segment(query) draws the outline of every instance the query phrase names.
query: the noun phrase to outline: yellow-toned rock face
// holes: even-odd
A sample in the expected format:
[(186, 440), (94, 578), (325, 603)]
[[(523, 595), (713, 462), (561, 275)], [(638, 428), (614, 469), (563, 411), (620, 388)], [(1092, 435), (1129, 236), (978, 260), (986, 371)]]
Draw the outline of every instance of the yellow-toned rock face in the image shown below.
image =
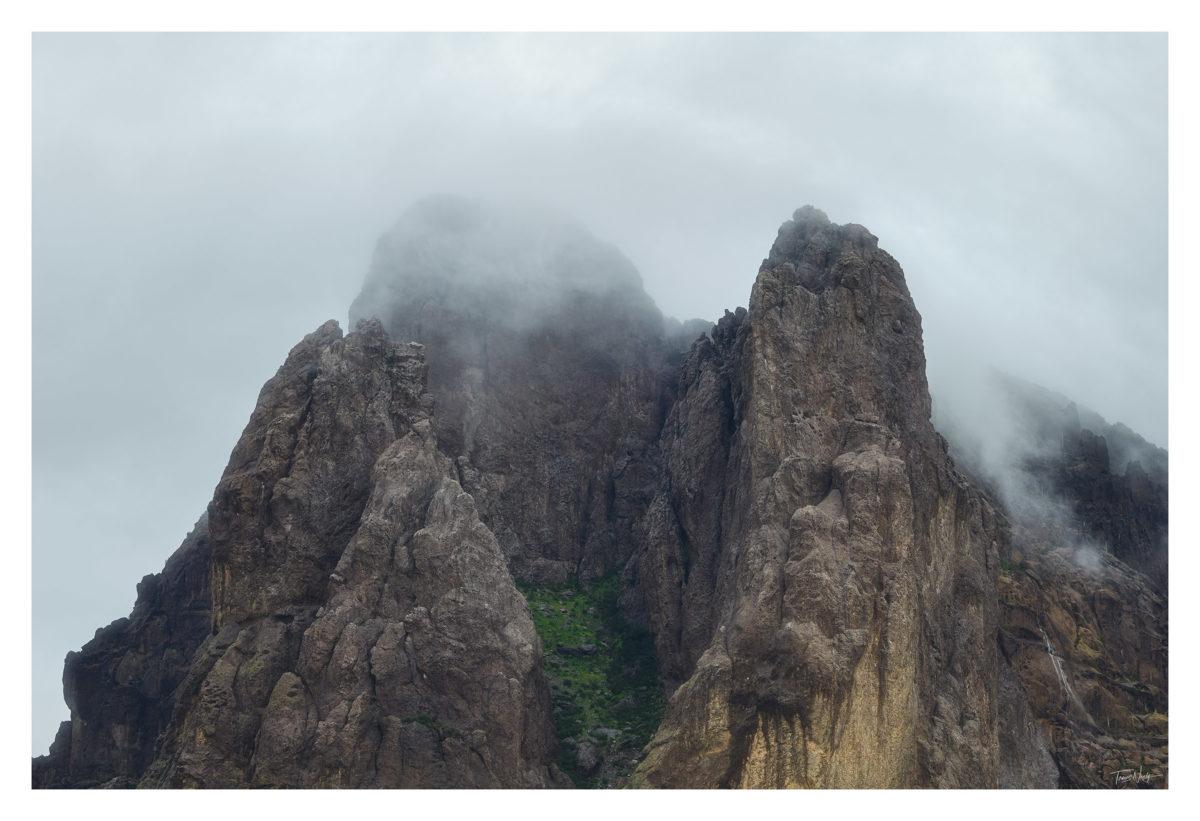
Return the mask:
[[(1030, 714), (1040, 732), (1055, 745), (1063, 784), (1078, 787), (1168, 787), (1167, 752), (1167, 608), (1149, 579), (1108, 556), (1079, 556), (1080, 549), (1063, 549), (1025, 555), (1014, 553), (1001, 576), (1001, 650), (1030, 704)], [(1137, 777), (1118, 781), (1131, 770)]]
[[(814, 209), (802, 209), (783, 229), (756, 282), (748, 313), (725, 316), (710, 340), (696, 342), (684, 367), (685, 379), (662, 440), (672, 489), (647, 521), (648, 547), (636, 560), (676, 574), (650, 583), (649, 619), (659, 627), (660, 651), (684, 671), (695, 658), (694, 671), (676, 691), (638, 777), (645, 786), (839, 787), (996, 786), (997, 776), (996, 550), (1000, 534), (987, 500), (956, 473), (930, 422), (919, 321), (898, 266), (860, 226), (833, 226)], [(695, 475), (695, 449), (718, 454), (724, 485), (698, 498), (706, 477)], [(670, 630), (674, 592), (681, 591), (685, 609), (698, 608), (708, 614)]]
[[(1035, 519), (959, 472), (932, 424), (919, 317), (899, 266), (861, 225), (834, 226), (820, 211), (803, 207), (781, 229), (748, 302), (712, 326), (665, 322), (622, 255), (578, 230), (447, 197), (418, 206), (383, 242), (352, 314), (363, 321), (347, 336), (331, 321), (303, 340), (264, 389), (202, 521), (162, 572), (140, 583), (136, 607), (68, 659), (64, 681), (72, 718), (33, 768), (35, 786), (336, 787), (570, 787), (557, 763), (569, 760), (578, 784), (650, 787), (826, 788), (1166, 786), (1166, 458), (1117, 425), (1093, 435), (1074, 408), (1042, 430), (1062, 451), (1028, 469), (1039, 493), (1073, 493), (1075, 517)], [(564, 691), (640, 672), (602, 667), (603, 640), (564, 642), (549, 659), (515, 580), (562, 591), (612, 584), (613, 610), (652, 641), (661, 693), (639, 696), (653, 715), (607, 693)], [(1083, 554), (1061, 538), (1081, 521), (1146, 577), (1106, 555)], [(557, 678), (554, 701), (542, 666), (581, 653), (590, 661)], [(590, 704), (586, 723), (567, 707)]]

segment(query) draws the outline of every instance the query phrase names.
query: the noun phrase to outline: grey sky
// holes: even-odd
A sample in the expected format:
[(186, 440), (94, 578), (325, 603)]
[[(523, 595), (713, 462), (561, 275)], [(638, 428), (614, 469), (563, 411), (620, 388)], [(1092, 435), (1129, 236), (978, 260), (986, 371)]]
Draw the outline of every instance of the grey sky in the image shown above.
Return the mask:
[(1167, 43), (1165, 35), (772, 35), (490, 36), (36, 35), (33, 53), (33, 503), (34, 753), (45, 751), (64, 712), (60, 686), (62, 657), (130, 608), (140, 576), (158, 571), (205, 506), (261, 386), (299, 339), (329, 317), (343, 321), (367, 271), (374, 242), (413, 201), (433, 192), (538, 200), (563, 209), (630, 257), (664, 314), (714, 319), (745, 301), (779, 225), (801, 204), (820, 206), (834, 221), (863, 223), (902, 264), (923, 320), (933, 393), (955, 389), (955, 374), (982, 361), (1059, 391), (1165, 446), (1167, 442)]

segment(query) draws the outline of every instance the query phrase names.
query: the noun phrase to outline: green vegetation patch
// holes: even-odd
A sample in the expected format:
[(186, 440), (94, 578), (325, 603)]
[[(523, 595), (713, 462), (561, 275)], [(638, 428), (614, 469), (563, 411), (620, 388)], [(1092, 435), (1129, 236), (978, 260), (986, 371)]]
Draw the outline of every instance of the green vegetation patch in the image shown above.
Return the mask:
[(659, 725), (665, 705), (658, 683), (653, 641), (650, 633), (629, 623), (621, 614), (617, 603), (620, 591), (617, 575), (611, 574), (586, 586), (575, 580), (556, 586), (517, 583), (529, 603), (533, 620), (543, 644), (545, 672), (551, 688), (555, 722), (560, 746), (558, 765), (578, 787), (621, 787), (640, 759), (641, 752)]
[(137, 785), (139, 789), (160, 789), (166, 787), (166, 778), (169, 767), (167, 758), (159, 758), (152, 762), (146, 770)]

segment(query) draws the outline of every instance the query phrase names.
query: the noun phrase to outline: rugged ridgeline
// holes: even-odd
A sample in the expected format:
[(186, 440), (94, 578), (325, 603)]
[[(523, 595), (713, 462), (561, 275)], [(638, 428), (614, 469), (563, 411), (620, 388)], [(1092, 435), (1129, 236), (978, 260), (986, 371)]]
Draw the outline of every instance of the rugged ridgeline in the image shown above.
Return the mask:
[[(974, 397), (989, 407), (986, 430), (952, 404), (937, 420), (952, 441), (955, 458), (1005, 503), (1012, 536), (1000, 564), (1002, 692), (1025, 697), (1040, 732), (1020, 761), (1041, 762), (1042, 780), (1054, 775), (1063, 787), (1110, 787), (1120, 783), (1167, 787), (1167, 467), (1167, 454), (1121, 425), (1109, 425), (1103, 418), (1060, 395), (1005, 375), (991, 372), (975, 385)], [(1033, 774), (1014, 772), (1006, 774), (1014, 784), (1028, 783)], [(1014, 717), (1026, 708), (1002, 701), (1001, 720), (1007, 707)]]
[[(1121, 424), (1110, 425), (1096, 412), (1078, 406), (1065, 396), (995, 371), (978, 374), (972, 385), (972, 408), (961, 402), (946, 402), (936, 421), (952, 443), (955, 459), (998, 497), (1003, 498), (1018, 531), (1017, 540), (1026, 552), (1056, 547), (1086, 545), (1125, 564), (1146, 576), (1157, 593), (1167, 594), (1168, 454)], [(977, 413), (982, 404), (988, 405), (985, 414)]]
[(74, 656), (65, 673), (72, 709), (68, 744), (35, 763), (35, 785), (86, 786), (118, 778), (140, 780), (141, 786), (292, 787), (550, 786), (561, 777), (548, 766), (555, 745), (539, 639), (493, 535), (479, 520), (472, 498), (462, 490), (452, 461), (438, 450), (430, 421), (424, 355), (419, 345), (392, 343), (378, 322), (365, 322), (346, 338), (331, 321), (296, 346), (275, 377), (268, 382), (209, 505), (207, 549), (211, 551), (211, 598), (206, 609), (204, 639), (192, 651), (186, 675), (173, 691), (158, 687), (155, 716), (170, 713), (169, 723), (145, 724), (137, 751), (103, 758), (88, 751), (126, 736), (136, 717), (98, 724), (88, 720), (112, 701), (133, 701), (116, 654), (132, 655), (145, 646), (165, 659), (172, 647), (154, 642), (159, 622), (138, 617), (148, 593), (189, 589), (169, 565), (160, 581), (143, 592), (129, 625), (108, 627), (82, 654), (99, 670), (90, 680)]
[[(1048, 573), (1028, 572), (1042, 587), (1015, 590), (1009, 520), (986, 492), (957, 472), (932, 423), (918, 316), (899, 267), (860, 226), (837, 226), (807, 207), (782, 227), (748, 305), (713, 325), (664, 322), (627, 260), (577, 227), (538, 215), (445, 198), (420, 203), (381, 241), (346, 336), (331, 322), (301, 341), (266, 387), (202, 521), (160, 575), (144, 579), (134, 611), (69, 658), (63, 680), (72, 714), (48, 755), (34, 760), (34, 786), (567, 786), (571, 783), (654, 786), (1053, 786), (1090, 755), (1086, 737), (1056, 737), (1027, 635), (1006, 628), (1020, 599), (1059, 647), (1068, 628), (1045, 592)], [(1127, 632), (1103, 645), (1116, 664), (1125, 664), (1142, 617), (1157, 605), (1120, 581), (1110, 586), (1112, 612)], [(639, 647), (648, 628), (661, 691), (652, 695)], [(621, 687), (622, 699), (579, 692), (597, 680)], [(536, 601), (532, 615), (515, 581)]]

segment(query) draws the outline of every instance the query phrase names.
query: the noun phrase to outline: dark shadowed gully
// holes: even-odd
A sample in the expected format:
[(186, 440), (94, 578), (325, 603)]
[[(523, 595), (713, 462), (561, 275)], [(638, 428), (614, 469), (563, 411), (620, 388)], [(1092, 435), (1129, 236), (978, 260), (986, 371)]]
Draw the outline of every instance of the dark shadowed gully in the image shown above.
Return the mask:
[(627, 259), (577, 226), (544, 214), (441, 197), (418, 204), (381, 240), (346, 336), (333, 321), (303, 339), (266, 386), (201, 521), (159, 575), (143, 579), (134, 610), (68, 657), (63, 683), (72, 718), (32, 769), (36, 787), (1161, 787), (1167, 785), (1166, 453), (1047, 392), (1003, 378), (1003, 394), (1023, 421), (1003, 466), (949, 418), (934, 428), (920, 323), (901, 268), (861, 225), (836, 225), (808, 206), (782, 226), (744, 308), (711, 323), (664, 320)]

